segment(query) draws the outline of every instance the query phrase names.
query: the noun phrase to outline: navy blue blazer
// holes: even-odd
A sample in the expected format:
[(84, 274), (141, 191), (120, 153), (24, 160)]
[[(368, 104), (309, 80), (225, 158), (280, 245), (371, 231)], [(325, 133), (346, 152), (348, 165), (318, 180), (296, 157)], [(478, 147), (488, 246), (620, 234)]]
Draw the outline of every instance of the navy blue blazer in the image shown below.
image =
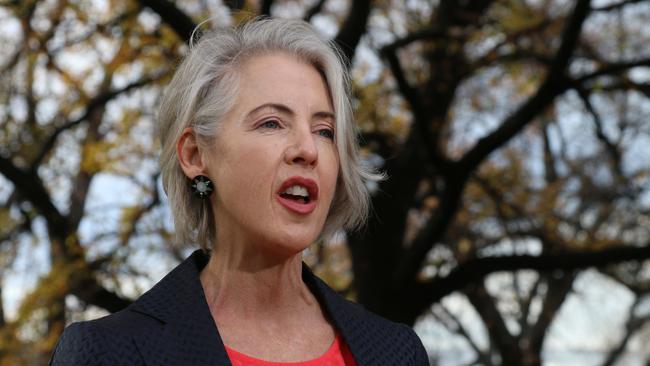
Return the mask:
[[(226, 351), (207, 304), (199, 278), (200, 271), (207, 263), (209, 257), (202, 250), (197, 250), (152, 288), (124, 310), (96, 320), (74, 323), (67, 327), (60, 338), (50, 361), (50, 365), (205, 365), (230, 365)], [(426, 353), (420, 340), (410, 327), (384, 319), (343, 298), (312, 273), (303, 263), (303, 279), (323, 307), (353, 355), (358, 366), (379, 365), (403, 365), (424, 366), (429, 364)]]

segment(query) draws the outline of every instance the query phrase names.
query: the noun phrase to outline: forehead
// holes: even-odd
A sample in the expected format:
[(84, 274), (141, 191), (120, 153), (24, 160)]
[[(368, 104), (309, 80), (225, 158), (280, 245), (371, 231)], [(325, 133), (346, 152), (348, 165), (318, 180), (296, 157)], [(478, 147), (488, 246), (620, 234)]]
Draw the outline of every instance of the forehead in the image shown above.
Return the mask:
[(253, 53), (248, 56), (244, 56), (239, 68), (248, 72), (261, 71), (268, 67), (275, 67), (279, 69), (275, 69), (267, 70), (274, 72), (271, 74), (277, 74), (277, 71), (282, 71), (281, 68), (290, 67), (297, 67), (305, 69), (309, 68), (318, 73), (319, 72), (315, 65), (308, 61), (306, 58), (283, 51), (270, 51), (268, 52)]
[(239, 69), (239, 97), (243, 99), (262, 98), (266, 100), (257, 100), (257, 102), (267, 102), (290, 103), (307, 102), (315, 107), (332, 109), (330, 91), (325, 78), (319, 70), (311, 63), (297, 56), (285, 53), (271, 53), (253, 56), (242, 64)]

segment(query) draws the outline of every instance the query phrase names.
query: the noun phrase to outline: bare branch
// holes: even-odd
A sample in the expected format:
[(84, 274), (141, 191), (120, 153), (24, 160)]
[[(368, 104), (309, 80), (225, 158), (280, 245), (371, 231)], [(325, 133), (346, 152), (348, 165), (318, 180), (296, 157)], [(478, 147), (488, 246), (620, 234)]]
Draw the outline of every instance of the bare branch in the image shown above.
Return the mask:
[(551, 184), (558, 179), (558, 174), (555, 165), (555, 159), (551, 147), (550, 139), (549, 134), (549, 129), (550, 121), (544, 121), (542, 128), (542, 134), (544, 145), (544, 155), (543, 159), (544, 165), (544, 174), (545, 180), (547, 184)]
[(24, 198), (31, 202), (43, 215), (46, 219), (50, 227), (54, 229), (54, 232), (59, 234), (61, 238), (65, 238), (67, 233), (68, 223), (65, 217), (54, 205), (48, 192), (35, 171), (26, 171), (13, 164), (10, 159), (0, 156), (0, 173), (13, 183), (15, 188), (20, 194)]
[(388, 62), (389, 66), (398, 86), (400, 93), (410, 106), (415, 113), (421, 112), (418, 114), (421, 115), (423, 108), (421, 98), (417, 90), (410, 85), (406, 77), (405, 72), (402, 67), (398, 56), (397, 55), (397, 48), (391, 47), (385, 47), (381, 52)]
[(538, 290), (541, 283), (541, 277), (538, 277), (535, 282), (526, 299), (520, 303), (520, 309), (521, 313), (520, 320), (520, 325), (522, 329), (522, 333), (528, 332), (530, 327), (528, 321), (532, 301), (536, 295)]
[(348, 15), (334, 40), (335, 43), (341, 48), (342, 52), (346, 59), (349, 68), (352, 63), (353, 57), (357, 46), (366, 30), (367, 22), (370, 14), (371, 6), (371, 0), (356, 0), (351, 2), (350, 9)]
[(260, 11), (260, 15), (270, 16), (271, 14), (271, 9), (273, 2), (273, 0), (263, 0), (262, 3)]
[[(0, 244), (1, 244), (7, 241), (12, 241), (16, 239), (19, 235), (25, 232), (31, 232), (32, 228), (32, 219), (29, 212), (25, 211), (20, 205), (17, 205), (20, 213), (22, 217), (23, 221), (18, 223), (9, 229), (3, 227), (4, 235), (0, 236)], [(16, 192), (14, 191), (8, 201), (7, 207), (11, 205), (11, 202), (15, 200)]]
[(320, 0), (306, 12), (303, 18), (303, 20), (307, 21), (307, 22), (311, 21), (311, 19), (321, 11), (326, 1), (327, 0)]
[(525, 335), (528, 339), (528, 347), (532, 348), (532, 353), (537, 355), (541, 354), (541, 350), (549, 327), (552, 322), (555, 318), (558, 311), (571, 291), (576, 275), (576, 271), (571, 271), (563, 272), (556, 270), (551, 277), (547, 275), (546, 281), (548, 289), (544, 298), (541, 311), (535, 324), (529, 328), (529, 333)]
[(394, 286), (401, 286), (414, 280), (427, 253), (433, 245), (446, 231), (447, 227), (458, 208), (465, 184), (471, 174), (488, 155), (511, 139), (529, 123), (554, 100), (556, 96), (564, 92), (570, 86), (565, 74), (565, 70), (578, 39), (582, 25), (588, 14), (590, 0), (579, 0), (564, 29), (561, 43), (544, 81), (534, 96), (522, 105), (493, 132), (479, 140), (477, 144), (456, 163), (454, 169), (450, 169), (447, 178), (447, 184), (443, 193), (440, 208), (425, 226), (413, 242), (411, 247), (401, 260), (394, 278)]
[(146, 204), (140, 207), (132, 214), (130, 218), (128, 227), (120, 233), (121, 240), (124, 246), (127, 244), (129, 239), (132, 237), (136, 230), (136, 226), (143, 216), (157, 206), (160, 202), (160, 197), (157, 188), (157, 180), (160, 175), (160, 172), (157, 172), (151, 176), (151, 184), (153, 190), (151, 200)]
[[(55, 47), (51, 47), (47, 53), (48, 58), (52, 59), (52, 56), (73, 45), (78, 44), (87, 40), (98, 33), (108, 33), (105, 31), (127, 20), (134, 18), (139, 14), (140, 10), (132, 10), (122, 13), (121, 13), (105, 22), (104, 23), (96, 24), (89, 30), (73, 38), (66, 39), (66, 42)], [(61, 72), (62, 71), (57, 68), (57, 71)], [(48, 62), (52, 62), (50, 59)]]
[(532, 60), (546, 65), (550, 65), (552, 61), (550, 55), (541, 54), (528, 49), (521, 49), (518, 46), (514, 51), (504, 53), (503, 48), (507, 46), (516, 46), (519, 39), (528, 35), (534, 34), (537, 32), (542, 32), (547, 28), (551, 26), (558, 20), (545, 19), (529, 27), (504, 35), (505, 39), (493, 47), (474, 63), (472, 69), (477, 69), (489, 66), (497, 62), (506, 62), (526, 60)]
[(638, 294), (629, 311), (629, 315), (625, 325), (625, 334), (617, 345), (616, 345), (608, 352), (607, 357), (603, 363), (603, 366), (611, 366), (618, 360), (625, 350), (626, 347), (633, 335), (650, 320), (650, 315), (638, 316), (634, 313), (644, 297)]
[(501, 355), (503, 365), (511, 365), (518, 364), (521, 359), (521, 352), (519, 348), (515, 337), (509, 331), (503, 317), (496, 306), (496, 300), (488, 292), (483, 282), (479, 281), (478, 283), (468, 286), (466, 293), (468, 299), (483, 321), (487, 326), (487, 330), (491, 339)]
[(635, 67), (646, 66), (650, 66), (650, 58), (645, 59), (641, 59), (632, 61), (621, 62), (615, 63), (609, 63), (605, 65), (599, 69), (591, 73), (582, 76), (576, 79), (575, 82), (581, 84), (592, 79), (602, 76), (609, 75), (617, 75), (622, 73), (630, 69)]
[(89, 276), (85, 277), (73, 279), (73, 285), (70, 292), (86, 303), (94, 305), (104, 309), (110, 312), (116, 312), (122, 310), (132, 303), (132, 301), (121, 297), (115, 293), (108, 290), (100, 284), (97, 281), (94, 277)]
[(642, 2), (648, 0), (626, 0), (615, 3), (599, 7), (595, 7), (591, 9), (594, 11), (600, 11), (604, 12), (623, 8), (627, 5)]
[[(453, 328), (454, 329), (449, 329), (456, 332), (465, 338), (465, 339), (477, 355), (478, 360), (484, 365), (491, 365), (492, 363), (487, 353), (481, 350), (471, 336), (467, 331), (458, 318), (445, 307), (444, 304), (438, 304), (433, 307), (432, 312), (436, 318), (440, 320), (444, 323), (443, 317), (449, 319)], [(437, 315), (435, 310), (441, 311), (442, 316)]]
[(623, 81), (616, 82), (606, 85), (602, 86), (598, 86), (597, 88), (592, 89), (592, 91), (610, 91), (631, 90), (635, 90), (640, 92), (646, 96), (646, 97), (650, 98), (650, 83), (636, 83), (630, 80), (621, 80)]
[(440, 27), (432, 26), (427, 28), (411, 33), (404, 37), (397, 40), (390, 44), (383, 47), (382, 52), (389, 51), (393, 51), (404, 47), (416, 41), (424, 40), (439, 39), (449, 36)]
[(175, 4), (167, 0), (137, 0), (141, 5), (149, 8), (159, 15), (165, 23), (169, 25), (179, 37), (187, 43), (191, 40), (191, 36), (194, 30), (197, 26), (195, 22), (184, 12), (178, 8)]
[(417, 291), (426, 294), (426, 299), (419, 299), (420, 303), (414, 305), (423, 310), (432, 303), (453, 292), (459, 290), (467, 284), (479, 281), (488, 274), (497, 271), (512, 271), (526, 269), (541, 271), (547, 271), (562, 270), (567, 271), (592, 267), (602, 267), (628, 261), (640, 261), (650, 259), (650, 241), (636, 246), (623, 245), (595, 251), (573, 251), (555, 252), (551, 254), (533, 255), (521, 255), (475, 258), (458, 265), (448, 276), (417, 285)]
[(231, 11), (237, 11), (242, 10), (245, 4), (245, 0), (225, 0), (224, 3)]
[(447, 169), (450, 164), (449, 159), (436, 149), (437, 145), (433, 134), (431, 130), (431, 122), (425, 110), (425, 104), (421, 95), (416, 88), (410, 85), (406, 77), (405, 71), (402, 67), (397, 53), (400, 47), (395, 43), (386, 47), (382, 48), (381, 53), (388, 62), (391, 72), (395, 79), (400, 93), (410, 106), (414, 116), (414, 120), (411, 134), (419, 135), (416, 140), (419, 141), (419, 145), (425, 150), (428, 155), (429, 160), (434, 162), (439, 169)]
[(580, 84), (576, 85), (576, 89), (587, 110), (592, 117), (596, 128), (596, 136), (605, 146), (606, 150), (612, 158), (614, 169), (619, 177), (622, 176), (621, 165), (620, 167), (621, 159), (621, 154), (617, 147), (604, 133), (601, 118), (590, 101), (588, 93)]
[(509, 140), (528, 124), (537, 114), (543, 110), (560, 94), (567, 90), (569, 86), (565, 71), (573, 51), (578, 41), (582, 26), (588, 14), (590, 0), (579, 0), (563, 32), (561, 44), (550, 66), (545, 79), (535, 95), (525, 103), (512, 115), (506, 119), (498, 129), (481, 139), (460, 161), (460, 165), (473, 170), (492, 152)]
[(75, 127), (88, 119), (89, 117), (95, 110), (104, 106), (110, 101), (120, 95), (132, 89), (144, 86), (163, 77), (167, 73), (162, 73), (155, 75), (146, 77), (137, 81), (131, 83), (119, 89), (109, 91), (105, 93), (98, 95), (88, 102), (85, 112), (79, 117), (73, 120), (64, 123), (60, 126), (56, 128), (53, 132), (42, 145), (38, 153), (31, 163), (33, 169), (39, 166), (43, 160), (49, 153), (55, 145), (58, 138), (62, 133)]

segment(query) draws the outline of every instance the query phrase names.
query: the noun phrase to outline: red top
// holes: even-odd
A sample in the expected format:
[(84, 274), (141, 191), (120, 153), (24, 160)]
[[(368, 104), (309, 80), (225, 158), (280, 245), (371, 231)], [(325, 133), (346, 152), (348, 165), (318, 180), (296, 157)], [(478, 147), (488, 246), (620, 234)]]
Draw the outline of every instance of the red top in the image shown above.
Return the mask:
[(306, 361), (296, 362), (273, 362), (255, 358), (241, 353), (232, 349), (227, 346), (225, 347), (229, 358), (233, 366), (356, 366), (356, 363), (347, 345), (343, 342), (338, 334), (333, 343), (325, 353), (317, 358)]

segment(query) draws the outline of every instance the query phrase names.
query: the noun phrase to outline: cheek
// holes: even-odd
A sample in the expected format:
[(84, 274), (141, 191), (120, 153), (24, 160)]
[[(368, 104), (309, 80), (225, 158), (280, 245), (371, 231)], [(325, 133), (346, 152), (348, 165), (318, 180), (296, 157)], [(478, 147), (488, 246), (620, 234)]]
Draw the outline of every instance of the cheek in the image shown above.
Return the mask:
[(263, 170), (256, 159), (257, 153), (250, 148), (249, 144), (244, 144), (241, 140), (237, 141), (230, 141), (229, 143), (221, 145), (214, 153), (214, 160), (210, 163), (215, 173), (215, 187), (217, 195), (217, 206), (223, 211), (222, 214), (229, 212), (233, 213), (238, 212), (237, 216), (244, 215), (247, 208), (256, 207), (255, 201), (259, 199), (260, 191), (263, 187), (261, 184), (262, 179), (260, 175)]
[(238, 206), (241, 203), (247, 202), (250, 207), (250, 201), (255, 201), (259, 204), (259, 198), (269, 193), (265, 189), (273, 179), (273, 171), (270, 167), (272, 158), (257, 146), (240, 144), (236, 149), (231, 149), (222, 153), (218, 163), (215, 163), (218, 174), (218, 181), (216, 184), (222, 183), (222, 187), (217, 187), (217, 191), (221, 195), (223, 200)]
[(323, 169), (321, 176), (322, 181), (321, 184), (326, 185), (328, 197), (331, 203), (333, 197), (336, 190), (336, 187), (339, 176), (339, 171), (340, 167), (339, 162), (338, 155), (334, 147), (332, 151), (327, 153), (321, 161)]

